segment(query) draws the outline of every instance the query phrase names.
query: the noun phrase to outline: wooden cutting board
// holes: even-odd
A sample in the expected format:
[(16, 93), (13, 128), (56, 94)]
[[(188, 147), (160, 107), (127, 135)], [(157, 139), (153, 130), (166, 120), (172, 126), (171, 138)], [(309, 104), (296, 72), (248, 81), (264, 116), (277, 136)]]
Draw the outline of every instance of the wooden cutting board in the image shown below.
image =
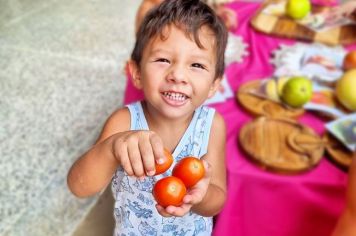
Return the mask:
[(240, 104), (249, 112), (256, 116), (279, 117), (285, 117), (294, 118), (299, 116), (304, 113), (304, 109), (296, 109), (288, 108), (279, 103), (254, 95), (250, 91), (254, 89), (259, 87), (261, 83), (261, 80), (254, 80), (243, 84), (239, 89), (237, 93), (237, 98)]
[(353, 153), (348, 149), (338, 140), (330, 134), (329, 133), (325, 133), (323, 137), (323, 139), (325, 143), (325, 148), (328, 155), (326, 156), (332, 161), (336, 164), (343, 169), (347, 170), (351, 164), (352, 162)]
[(263, 168), (281, 173), (291, 174), (306, 171), (316, 166), (320, 161), (324, 152), (324, 146), (323, 141), (312, 129), (293, 120), (278, 118), (259, 117), (253, 121), (243, 126), (239, 135), (239, 142), (243, 149), (253, 161)]
[[(286, 16), (276, 16), (267, 14), (262, 12), (269, 4), (281, 2), (287, 0), (266, 0), (261, 7), (252, 18), (251, 21), (252, 26), (258, 31), (268, 34), (283, 37), (307, 41), (311, 41), (324, 43), (332, 46), (341, 44), (346, 45), (351, 44), (356, 42), (356, 25), (347, 25), (339, 27), (329, 29), (324, 31), (316, 32), (298, 23), (290, 18)], [(320, 12), (321, 8), (322, 7), (312, 6), (312, 12)]]

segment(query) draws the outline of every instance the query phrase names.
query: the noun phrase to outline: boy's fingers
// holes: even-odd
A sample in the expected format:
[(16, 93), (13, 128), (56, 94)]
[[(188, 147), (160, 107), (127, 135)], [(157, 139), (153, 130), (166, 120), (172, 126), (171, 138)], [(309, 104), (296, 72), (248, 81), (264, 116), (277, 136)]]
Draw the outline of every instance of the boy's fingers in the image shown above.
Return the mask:
[(205, 170), (205, 177), (210, 176), (211, 176), (212, 170), (211, 166), (206, 160), (202, 159)]
[(191, 205), (197, 204), (201, 202), (203, 198), (201, 191), (197, 190), (199, 189), (193, 189), (195, 190), (191, 190), (183, 199), (183, 202), (187, 204), (193, 204)]
[(169, 214), (174, 216), (181, 217), (188, 213), (191, 208), (192, 205), (190, 204), (184, 204), (184, 202), (181, 206), (177, 207), (173, 206), (169, 206), (165, 209), (168, 214), (169, 212)]
[(184, 203), (189, 204), (193, 204), (192, 201), (193, 197), (189, 194), (188, 194), (184, 196), (183, 201)]
[(173, 217), (171, 216), (181, 217), (188, 213), (192, 206), (191, 204), (184, 204), (184, 202), (181, 206), (177, 207), (173, 206), (169, 206), (165, 208), (157, 204), (156, 207), (156, 208), (160, 215), (161, 215), (164, 217)]
[(131, 166), (131, 164), (128, 153), (127, 146), (123, 144), (119, 144), (121, 145), (116, 145), (115, 149), (116, 151), (114, 155), (118, 160), (121, 166), (129, 176), (132, 176), (134, 174), (133, 170)]
[(144, 167), (146, 175), (151, 176), (153, 176), (155, 173), (155, 161), (153, 152), (152, 147), (149, 141), (145, 140), (141, 141), (143, 142), (139, 142), (139, 147), (141, 155), (142, 160)]
[(156, 203), (156, 208), (160, 215), (162, 215), (164, 217), (169, 217), (173, 216), (171, 215), (170, 214), (166, 212), (165, 208), (164, 208), (161, 206), (157, 204)]
[(127, 174), (127, 175), (131, 176), (134, 175), (134, 172), (131, 165), (130, 159), (129, 159), (127, 151), (124, 151), (126, 152), (120, 154), (121, 156), (120, 161), (121, 159), (121, 165), (123, 169), (124, 169)]
[(163, 163), (165, 159), (164, 154), (164, 149), (163, 144), (161, 139), (158, 135), (154, 134), (151, 134), (150, 137), (150, 142), (152, 146), (153, 153), (155, 160), (156, 163), (161, 164)]
[(144, 172), (141, 155), (139, 149), (138, 144), (134, 142), (130, 142), (128, 146), (128, 154), (130, 158), (131, 165), (135, 176), (139, 177), (143, 177), (145, 175)]

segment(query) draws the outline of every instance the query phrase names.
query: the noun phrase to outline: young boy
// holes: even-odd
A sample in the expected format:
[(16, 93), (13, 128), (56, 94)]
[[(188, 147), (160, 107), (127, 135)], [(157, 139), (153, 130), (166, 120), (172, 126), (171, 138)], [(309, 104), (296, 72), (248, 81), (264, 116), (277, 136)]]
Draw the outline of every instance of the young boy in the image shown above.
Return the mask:
[[(142, 90), (145, 97), (144, 101), (131, 104), (113, 113), (108, 119), (96, 144), (74, 163), (68, 174), (68, 186), (75, 195), (81, 197), (90, 196), (104, 189), (111, 180), (115, 203), (114, 213), (116, 222), (115, 235), (210, 235), (212, 230), (212, 217), (222, 209), (226, 196), (225, 147), (225, 125), (222, 117), (211, 108), (202, 106), (203, 102), (216, 92), (224, 72), (224, 54), (227, 38), (227, 31), (224, 25), (209, 6), (199, 0), (166, 0), (145, 17), (137, 33), (137, 38), (129, 66), (135, 87)], [(186, 156), (195, 156), (204, 160), (206, 175), (196, 185), (189, 189), (183, 200), (183, 204), (179, 207), (171, 206), (164, 208), (156, 204), (152, 194), (153, 185), (161, 178), (170, 174), (175, 163)], [(160, 163), (163, 159), (164, 147), (171, 151), (175, 160), (170, 169), (164, 174), (155, 176), (155, 163)]]

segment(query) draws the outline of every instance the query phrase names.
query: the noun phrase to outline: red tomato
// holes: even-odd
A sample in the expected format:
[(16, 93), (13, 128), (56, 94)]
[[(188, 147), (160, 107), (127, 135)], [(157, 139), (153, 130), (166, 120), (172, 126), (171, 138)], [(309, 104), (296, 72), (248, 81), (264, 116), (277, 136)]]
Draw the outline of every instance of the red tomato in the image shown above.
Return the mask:
[(186, 157), (177, 163), (173, 169), (172, 175), (182, 180), (187, 188), (189, 188), (195, 185), (198, 181), (202, 179), (205, 173), (205, 169), (202, 160), (199, 159), (194, 157)]
[(163, 173), (169, 169), (173, 162), (173, 157), (171, 153), (166, 149), (164, 149), (165, 158), (163, 163), (161, 164), (155, 163), (155, 171), (156, 169), (155, 175), (158, 175)]
[(156, 182), (153, 189), (153, 195), (158, 204), (162, 206), (162, 207), (166, 207), (170, 205), (176, 206), (180, 206), (182, 203), (183, 197), (185, 196), (186, 192), (186, 188), (183, 182), (179, 179), (173, 176), (170, 176), (163, 178)]

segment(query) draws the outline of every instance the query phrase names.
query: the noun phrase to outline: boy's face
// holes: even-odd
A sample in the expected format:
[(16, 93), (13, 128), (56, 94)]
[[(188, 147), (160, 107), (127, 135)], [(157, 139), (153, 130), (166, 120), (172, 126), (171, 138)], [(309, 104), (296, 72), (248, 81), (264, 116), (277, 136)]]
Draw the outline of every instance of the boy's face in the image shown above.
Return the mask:
[(164, 35), (164, 39), (159, 36), (151, 40), (144, 50), (140, 66), (131, 63), (131, 70), (134, 84), (138, 88), (143, 90), (147, 102), (155, 111), (159, 112), (166, 117), (174, 118), (189, 115), (208, 98), (214, 94), (220, 83), (220, 79), (214, 80), (216, 63), (215, 38), (211, 31), (206, 27), (202, 27), (199, 33), (199, 39), (204, 48), (199, 48), (193, 39), (188, 38), (185, 33), (175, 26), (171, 26), (165, 28)]

